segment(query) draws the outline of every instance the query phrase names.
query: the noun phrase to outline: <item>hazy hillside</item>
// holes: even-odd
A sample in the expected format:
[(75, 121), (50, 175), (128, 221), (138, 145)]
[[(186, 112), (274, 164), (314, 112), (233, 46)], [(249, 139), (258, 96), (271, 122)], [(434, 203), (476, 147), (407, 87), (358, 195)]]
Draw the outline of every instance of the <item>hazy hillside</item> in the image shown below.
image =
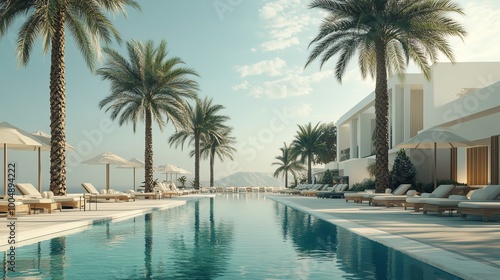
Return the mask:
[(279, 187), (285, 184), (280, 180), (271, 176), (270, 174), (258, 172), (238, 172), (229, 176), (219, 179), (214, 182), (215, 186), (266, 186)]

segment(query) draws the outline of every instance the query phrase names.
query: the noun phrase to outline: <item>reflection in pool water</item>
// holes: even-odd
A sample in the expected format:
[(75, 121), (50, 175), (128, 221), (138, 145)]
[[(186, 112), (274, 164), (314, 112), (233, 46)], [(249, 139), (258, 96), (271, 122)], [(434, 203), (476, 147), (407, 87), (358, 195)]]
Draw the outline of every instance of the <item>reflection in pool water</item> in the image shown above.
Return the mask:
[(56, 238), (17, 249), (16, 272), (7, 276), (34, 279), (249, 279), (459, 279), (442, 271), (417, 261), (403, 254), (309, 215), (266, 199), (261, 193), (218, 195), (214, 198), (190, 202), (186, 205), (162, 211), (157, 211), (121, 222), (103, 222), (79, 233)]

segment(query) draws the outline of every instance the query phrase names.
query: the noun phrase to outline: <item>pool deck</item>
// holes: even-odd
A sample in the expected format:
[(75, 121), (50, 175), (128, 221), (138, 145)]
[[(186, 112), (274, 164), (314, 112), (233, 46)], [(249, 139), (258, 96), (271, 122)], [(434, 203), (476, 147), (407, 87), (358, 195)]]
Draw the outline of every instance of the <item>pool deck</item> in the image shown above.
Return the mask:
[[(500, 274), (500, 218), (490, 222), (483, 222), (480, 217), (474, 217), (463, 220), (456, 214), (451, 217), (445, 214), (441, 217), (432, 214), (426, 215), (398, 207), (389, 208), (370, 206), (366, 203), (362, 204), (348, 203), (341, 199), (326, 199), (265, 193), (241, 194), (263, 196), (331, 222), (371, 239), (402, 251), (414, 257), (465, 279), (497, 279)], [(8, 250), (9, 223), (15, 221), (15, 229), (16, 247), (34, 243), (58, 236), (80, 231), (99, 221), (125, 219), (146, 213), (154, 209), (163, 209), (183, 205), (188, 201), (212, 195), (186, 195), (185, 196), (159, 200), (138, 200), (134, 202), (108, 203), (98, 203), (98, 211), (94, 210), (95, 204), (92, 205), (92, 211), (80, 211), (76, 209), (64, 209), (60, 212), (56, 210), (51, 214), (19, 215), (18, 220), (8, 220), (4, 217), (0, 217), (3, 226), (0, 227), (0, 251)]]
[(480, 217), (461, 218), (459, 214), (438, 216), (432, 213), (426, 215), (421, 212), (416, 213), (413, 209), (405, 210), (401, 207), (370, 206), (367, 202), (361, 204), (351, 202), (347, 203), (344, 199), (322, 199), (292, 195), (273, 195), (269, 198), (333, 223), (388, 246), (395, 248), (411, 256), (465, 279), (499, 279), (500, 271), (500, 218), (489, 222), (483, 222)]

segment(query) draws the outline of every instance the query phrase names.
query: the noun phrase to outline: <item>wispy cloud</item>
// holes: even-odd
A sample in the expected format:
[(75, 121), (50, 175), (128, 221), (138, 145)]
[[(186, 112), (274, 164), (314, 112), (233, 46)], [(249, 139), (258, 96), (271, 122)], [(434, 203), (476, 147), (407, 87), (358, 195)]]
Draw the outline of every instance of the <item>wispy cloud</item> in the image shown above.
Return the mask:
[(245, 81), (233, 87), (233, 90), (240, 91), (246, 91), (252, 96), (256, 98), (278, 99), (282, 99), (294, 96), (306, 95), (311, 93), (313, 84), (319, 83), (326, 78), (331, 78), (333, 74), (332, 70), (318, 72), (308, 75), (304, 74), (301, 68), (297, 67), (290, 69), (279, 78), (274, 80), (249, 82), (251, 81)]
[(288, 115), (294, 117), (298, 118), (302, 118), (310, 116), (312, 111), (312, 105), (308, 103), (303, 103), (305, 104), (302, 104), (294, 106), (287, 106), (285, 109)]
[[(500, 38), (498, 35), (498, 26), (500, 26), (500, 10), (497, 4), (493, 5), (492, 1), (468, 1), (463, 6), (465, 13), (464, 17), (460, 16), (455, 18), (460, 22), (466, 26), (467, 35), (463, 42), (459, 39), (454, 39), (450, 40), (452, 46), (456, 55), (457, 61), (491, 61), (495, 59), (500, 59), (500, 54), (498, 51), (498, 45), (500, 45)], [(444, 57), (441, 61), (445, 61)]]
[(271, 60), (264, 60), (251, 65), (236, 66), (236, 70), (242, 78), (249, 76), (260, 75), (265, 74), (271, 77), (277, 76), (281, 76), (283, 70), (286, 66), (286, 62), (282, 59), (278, 57)]
[(306, 2), (299, 0), (278, 0), (276, 1), (268, 2), (259, 10), (261, 18), (268, 33), (268, 40), (260, 44), (261, 49), (264, 51), (272, 51), (285, 49), (292, 46), (300, 44), (299, 34), (303, 31), (305, 27), (312, 23), (312, 19), (306, 12)]

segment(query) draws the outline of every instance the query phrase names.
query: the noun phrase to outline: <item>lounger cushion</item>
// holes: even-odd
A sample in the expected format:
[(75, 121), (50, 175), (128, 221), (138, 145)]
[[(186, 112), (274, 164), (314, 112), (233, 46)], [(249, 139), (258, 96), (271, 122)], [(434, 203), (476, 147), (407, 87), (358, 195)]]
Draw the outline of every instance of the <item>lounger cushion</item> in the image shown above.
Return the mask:
[(402, 195), (406, 193), (411, 186), (411, 184), (401, 184), (399, 187), (394, 190), (393, 194), (396, 195)]
[(455, 185), (440, 185), (439, 187), (435, 189), (432, 193), (435, 197), (439, 197), (440, 198), (444, 197), (449, 193), (455, 188)]
[(414, 196), (418, 193), (414, 190), (410, 190), (407, 192), (407, 196)]
[(38, 198), (40, 199), (23, 199), (22, 202), (26, 204), (36, 204), (40, 203), (41, 204), (50, 203), (54, 203), (54, 200), (50, 199), (42, 198)]
[(500, 202), (460, 202), (458, 206), (461, 208), (465, 208), (482, 209), (500, 209)]
[(500, 194), (500, 185), (488, 185), (488, 186), (483, 189), (483, 190), (486, 200), (493, 200), (497, 198)]

